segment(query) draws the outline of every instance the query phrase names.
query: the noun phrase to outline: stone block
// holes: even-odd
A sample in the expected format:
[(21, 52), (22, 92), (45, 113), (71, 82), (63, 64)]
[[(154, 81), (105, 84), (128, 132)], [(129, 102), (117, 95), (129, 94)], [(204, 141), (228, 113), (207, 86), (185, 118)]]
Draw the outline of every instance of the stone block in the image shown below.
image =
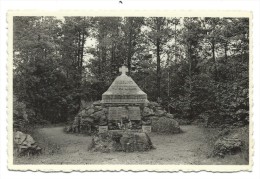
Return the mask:
[(146, 133), (151, 133), (152, 131), (151, 126), (147, 126), (143, 125), (142, 127), (142, 131)]
[(108, 126), (99, 126), (99, 131), (98, 129), (99, 133), (107, 132), (108, 130)]

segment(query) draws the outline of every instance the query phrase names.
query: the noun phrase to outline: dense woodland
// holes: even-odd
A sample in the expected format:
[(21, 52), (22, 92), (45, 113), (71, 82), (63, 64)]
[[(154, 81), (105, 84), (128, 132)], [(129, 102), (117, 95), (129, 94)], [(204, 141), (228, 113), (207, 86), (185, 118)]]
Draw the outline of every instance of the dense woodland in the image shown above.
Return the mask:
[(82, 101), (90, 102), (100, 100), (102, 93), (106, 91), (115, 78), (119, 73), (118, 68), (124, 64), (129, 68), (129, 74), (144, 92), (146, 92), (149, 100), (160, 102), (176, 119), (189, 123), (199, 120), (207, 121), (208, 126), (224, 124), (246, 125), (249, 120), (249, 18), (193, 18), (137, 17), (13, 17), (14, 26), (13, 37), (13, 64), (14, 126), (19, 127), (26, 123), (60, 123), (72, 120), (81, 107)]

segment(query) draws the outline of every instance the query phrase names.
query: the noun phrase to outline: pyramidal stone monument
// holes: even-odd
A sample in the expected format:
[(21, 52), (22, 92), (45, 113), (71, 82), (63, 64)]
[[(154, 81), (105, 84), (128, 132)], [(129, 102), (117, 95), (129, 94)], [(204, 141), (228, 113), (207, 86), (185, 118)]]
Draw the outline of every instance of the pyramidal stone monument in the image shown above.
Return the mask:
[(136, 131), (141, 130), (144, 132), (151, 132), (151, 126), (143, 126), (141, 116), (141, 108), (147, 105), (148, 101), (147, 98), (147, 94), (142, 91), (134, 81), (131, 77), (126, 74), (128, 71), (127, 67), (123, 66), (118, 70), (121, 72), (121, 75), (117, 77), (105, 93), (102, 94), (102, 99), (101, 103), (108, 108), (108, 126), (99, 126), (99, 133), (108, 130), (134, 130)]
[(107, 104), (144, 104), (148, 102), (147, 99), (147, 94), (143, 92), (133, 80), (131, 77), (126, 75), (126, 71), (127, 73), (129, 69), (124, 66), (122, 66), (119, 70), (122, 74), (116, 78), (109, 88), (102, 96), (102, 103)]
[(122, 74), (116, 78), (106, 92), (102, 93), (102, 100), (94, 102), (89, 106), (84, 106), (75, 117), (73, 123), (65, 128), (66, 133), (85, 133), (93, 136), (92, 140), (89, 146), (89, 150), (105, 152), (116, 151), (123, 151), (127, 152), (140, 151), (147, 151), (153, 149), (155, 149), (149, 136), (150, 131), (164, 133), (170, 133), (172, 134), (181, 132), (178, 122), (174, 120), (172, 114), (167, 113), (158, 103), (147, 101), (147, 94), (141, 90), (131, 77), (127, 75), (128, 69), (124, 66), (118, 69)]
[(148, 102), (147, 98), (147, 94), (143, 92), (133, 80), (132, 78), (126, 75), (126, 73), (128, 70), (124, 65), (119, 69), (122, 74), (116, 78), (107, 91), (103, 93), (101, 102), (103, 109), (106, 109), (107, 117), (107, 122), (103, 123), (107, 125), (99, 125), (98, 134), (94, 136), (88, 150), (105, 152), (116, 151), (132, 152), (137, 151), (146, 151), (154, 149), (153, 145), (150, 138), (147, 133), (151, 131), (151, 125), (149, 129), (143, 127), (142, 123), (141, 110)]

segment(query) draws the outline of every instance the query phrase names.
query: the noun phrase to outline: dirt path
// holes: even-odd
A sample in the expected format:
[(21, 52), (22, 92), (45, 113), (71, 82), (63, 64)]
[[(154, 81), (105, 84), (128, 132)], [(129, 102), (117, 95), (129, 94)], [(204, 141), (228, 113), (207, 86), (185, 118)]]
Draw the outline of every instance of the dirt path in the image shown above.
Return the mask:
[(37, 131), (37, 136), (34, 136), (39, 143), (40, 146), (45, 146), (45, 149), (42, 155), (38, 156), (28, 157), (15, 158), (15, 163), (46, 164), (209, 164), (241, 164), (245, 163), (241, 156), (237, 155), (225, 157), (224, 159), (208, 157), (213, 147), (210, 145), (209, 136), (213, 136), (216, 131), (202, 128), (197, 126), (181, 126), (181, 128), (184, 132), (180, 134), (172, 135), (164, 135), (150, 134), (151, 139), (156, 149), (151, 151), (145, 152), (126, 153), (122, 152), (104, 153), (88, 151), (88, 146), (91, 141), (91, 137), (82, 135), (70, 134), (63, 133), (63, 127), (42, 128)]

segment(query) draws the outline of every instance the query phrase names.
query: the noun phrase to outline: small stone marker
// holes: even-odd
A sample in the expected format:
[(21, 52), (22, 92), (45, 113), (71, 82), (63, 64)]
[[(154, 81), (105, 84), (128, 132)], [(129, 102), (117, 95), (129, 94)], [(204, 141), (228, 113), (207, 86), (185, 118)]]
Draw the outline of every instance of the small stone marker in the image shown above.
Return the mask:
[(142, 131), (147, 133), (151, 133), (151, 126), (145, 126), (143, 124), (142, 128)]
[(108, 131), (108, 126), (99, 126), (99, 133), (102, 133)]
[(132, 120), (130, 121), (135, 120), (141, 120), (141, 115), (140, 108), (138, 107), (130, 107), (128, 108), (129, 110), (129, 114), (128, 112), (129, 116), (129, 120)]

